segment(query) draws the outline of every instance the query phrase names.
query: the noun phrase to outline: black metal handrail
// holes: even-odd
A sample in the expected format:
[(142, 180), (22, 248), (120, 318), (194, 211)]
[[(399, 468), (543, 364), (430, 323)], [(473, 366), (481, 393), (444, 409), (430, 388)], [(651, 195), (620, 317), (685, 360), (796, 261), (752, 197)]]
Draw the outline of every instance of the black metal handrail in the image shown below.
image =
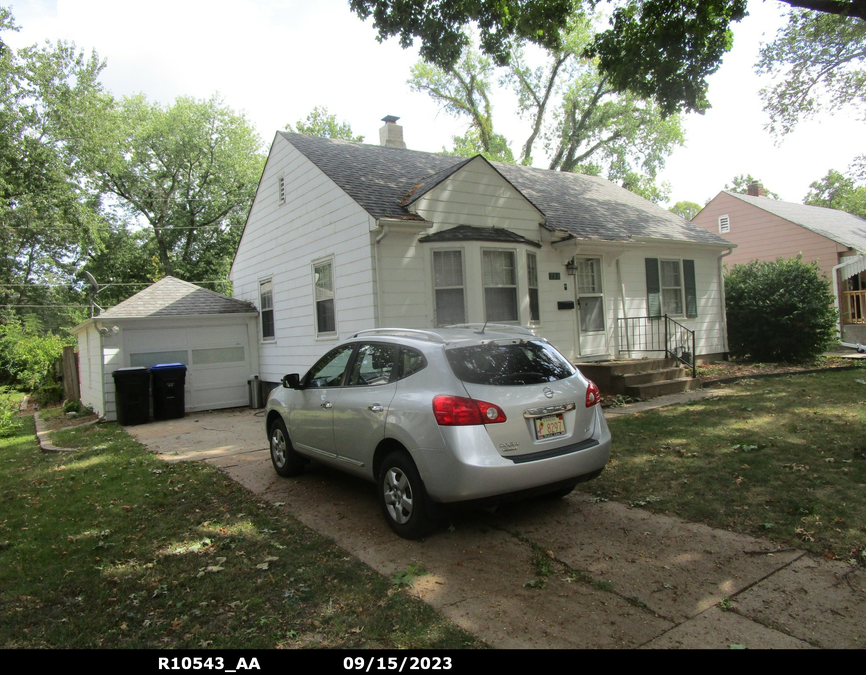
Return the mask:
[(621, 351), (634, 352), (663, 352), (668, 356), (689, 367), (692, 372), (692, 377), (696, 377), (695, 332), (666, 315), (659, 317), (628, 317), (619, 319), (619, 346)]

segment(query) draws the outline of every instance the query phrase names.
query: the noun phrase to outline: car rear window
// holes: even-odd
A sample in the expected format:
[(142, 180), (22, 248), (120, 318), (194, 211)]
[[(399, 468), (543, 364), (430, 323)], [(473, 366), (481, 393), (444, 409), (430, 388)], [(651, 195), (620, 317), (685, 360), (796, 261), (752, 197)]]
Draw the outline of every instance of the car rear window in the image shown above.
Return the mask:
[(577, 371), (559, 352), (546, 342), (538, 341), (519, 341), (504, 343), (491, 343), (445, 350), (448, 360), (454, 373), (460, 380), (472, 384), (516, 386), (527, 384), (535, 384), (560, 380), (574, 375)]

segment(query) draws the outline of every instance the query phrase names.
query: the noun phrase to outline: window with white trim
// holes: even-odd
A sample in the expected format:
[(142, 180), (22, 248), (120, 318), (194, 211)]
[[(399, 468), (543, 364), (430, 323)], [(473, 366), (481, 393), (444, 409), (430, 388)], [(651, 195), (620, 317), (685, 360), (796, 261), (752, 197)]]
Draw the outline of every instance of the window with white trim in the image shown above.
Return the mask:
[(336, 333), (333, 261), (329, 260), (314, 265), (314, 286), (316, 331), (318, 336)]
[(723, 215), (718, 218), (719, 231), (721, 234), (730, 233), (730, 220), (729, 215)]
[(695, 261), (690, 259), (675, 260), (669, 259), (646, 258), (647, 302), (648, 315), (652, 318), (659, 318), (664, 315), (694, 318), (698, 316), (698, 298), (695, 268)]
[(268, 279), (260, 282), (260, 303), (259, 301), (261, 324), (261, 334), (262, 340), (273, 340), (275, 337), (275, 327), (273, 301), (272, 279)]
[(660, 277), (662, 308), (662, 313), (672, 316), (683, 316), (683, 289), (681, 269), (679, 260), (660, 260)]
[(493, 322), (514, 322), (519, 321), (517, 295), (517, 281), (515, 251), (491, 250), (483, 250), (482, 255), (482, 280), (484, 291), (484, 298), (485, 320)]
[(535, 323), (540, 322), (540, 312), (538, 282), (537, 259), (537, 255), (532, 252), (527, 252), (526, 261), (527, 259), (528, 291), (530, 315), (530, 321)]
[(434, 300), (435, 306), (435, 323), (438, 327), (462, 323), (466, 322), (463, 258), (461, 250), (433, 251)]

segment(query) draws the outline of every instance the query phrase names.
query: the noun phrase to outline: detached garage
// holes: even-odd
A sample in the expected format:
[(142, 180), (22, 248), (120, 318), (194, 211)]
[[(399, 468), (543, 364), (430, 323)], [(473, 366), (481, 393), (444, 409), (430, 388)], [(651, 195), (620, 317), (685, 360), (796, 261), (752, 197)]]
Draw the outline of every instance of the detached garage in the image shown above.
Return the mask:
[(146, 367), (164, 363), (183, 363), (187, 368), (185, 386), (185, 409), (189, 412), (249, 405), (248, 382), (258, 371), (257, 309), (250, 303), (227, 297), (173, 277), (166, 277), (112, 308), (72, 329), (78, 340), (81, 400), (108, 420), (116, 420), (115, 387), (112, 373), (119, 368)]

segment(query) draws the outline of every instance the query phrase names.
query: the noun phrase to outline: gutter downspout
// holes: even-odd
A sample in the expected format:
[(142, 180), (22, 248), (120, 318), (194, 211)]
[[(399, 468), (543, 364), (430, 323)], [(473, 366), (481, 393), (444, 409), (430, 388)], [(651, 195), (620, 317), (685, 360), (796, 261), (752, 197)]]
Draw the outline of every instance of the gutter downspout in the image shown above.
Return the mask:
[(379, 261), (379, 244), (390, 233), (390, 229), (389, 225), (385, 224), (381, 226), (381, 231), (375, 239), (373, 248), (376, 285), (376, 296), (377, 300), (376, 313), (376, 327), (381, 329), (382, 325), (383, 292), (381, 285), (381, 277)]
[[(723, 265), (722, 260), (733, 253), (734, 248), (730, 248), (725, 252), (718, 255), (718, 269), (720, 296), (720, 304), (719, 308), (720, 314), (720, 326), (722, 334), (722, 344), (725, 355), (729, 351), (726, 315), (726, 301), (724, 280)], [(697, 362), (697, 354), (694, 354), (694, 361)]]
[[(622, 310), (622, 317), (627, 318), (625, 291), (624, 283), (622, 277), (620, 260), (625, 251), (623, 250), (614, 260), (617, 279), (619, 290), (620, 302)], [(618, 314), (616, 303), (614, 303), (614, 359), (620, 359), (620, 354)]]

